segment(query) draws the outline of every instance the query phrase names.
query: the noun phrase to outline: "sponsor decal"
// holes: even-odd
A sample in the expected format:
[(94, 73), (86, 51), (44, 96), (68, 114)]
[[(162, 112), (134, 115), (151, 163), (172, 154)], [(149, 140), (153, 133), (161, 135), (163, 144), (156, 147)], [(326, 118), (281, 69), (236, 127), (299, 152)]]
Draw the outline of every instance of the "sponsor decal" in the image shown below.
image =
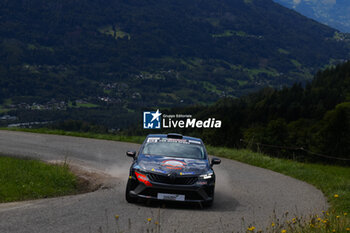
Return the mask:
[(166, 171), (154, 168), (150, 169), (154, 172), (163, 173), (168, 173)]
[(163, 166), (168, 169), (181, 170), (187, 165), (185, 162), (177, 160), (166, 160), (162, 162), (162, 166)]
[(193, 175), (196, 173), (192, 172), (180, 172), (180, 175)]
[(191, 144), (196, 144), (200, 145), (202, 143), (199, 141), (192, 140), (180, 139), (164, 138), (157, 138), (151, 137), (147, 139), (147, 143), (152, 143), (165, 142), (174, 143)]
[(197, 184), (202, 185), (206, 185), (207, 183), (207, 181), (197, 181)]
[(155, 138), (156, 137), (152, 137), (148, 138), (147, 142), (149, 143), (150, 142), (157, 142), (161, 139), (159, 137)]
[(197, 144), (201, 144), (201, 142), (199, 141), (192, 140), (188, 140), (189, 143)]
[(189, 140), (181, 139), (174, 139), (168, 138), (164, 138), (158, 141), (161, 142), (168, 142), (172, 143), (170, 142), (175, 143), (190, 144), (188, 141)]

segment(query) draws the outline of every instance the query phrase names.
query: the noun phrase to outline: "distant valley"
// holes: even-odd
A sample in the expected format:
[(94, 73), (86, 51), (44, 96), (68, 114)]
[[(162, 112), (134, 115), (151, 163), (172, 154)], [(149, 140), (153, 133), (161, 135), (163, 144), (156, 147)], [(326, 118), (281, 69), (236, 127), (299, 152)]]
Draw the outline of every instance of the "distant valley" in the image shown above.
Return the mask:
[[(197, 104), (211, 104), (223, 97), (238, 97), (268, 87), (280, 88), (291, 85), (295, 82), (304, 82), (311, 79), (319, 69), (348, 60), (350, 52), (349, 36), (309, 19), (270, 0), (225, 0), (218, 2), (206, 0), (165, 0), (141, 2), (137, 1), (109, 0), (102, 2), (97, 0), (48, 2), (43, 0), (27, 1), (12, 0), (0, 2), (0, 113), (18, 117), (18, 121), (54, 121), (62, 119), (83, 119), (101, 122), (118, 127), (131, 120), (130, 115), (145, 108), (187, 106)], [(108, 119), (112, 115), (114, 120)]]
[(285, 0), (275, 0), (275, 2), (282, 4), (282, 5), (295, 10), (308, 17), (330, 26), (344, 32), (350, 33), (350, 1), (346, 0)]

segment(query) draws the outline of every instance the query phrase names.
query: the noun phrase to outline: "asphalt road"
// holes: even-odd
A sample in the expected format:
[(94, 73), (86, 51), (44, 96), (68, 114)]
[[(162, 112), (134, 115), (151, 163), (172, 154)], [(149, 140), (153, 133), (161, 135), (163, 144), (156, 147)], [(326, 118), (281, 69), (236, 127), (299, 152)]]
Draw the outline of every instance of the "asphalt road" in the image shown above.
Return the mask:
[[(274, 172), (226, 159), (222, 159), (222, 163), (214, 168), (217, 175), (216, 198), (213, 208), (201, 209), (196, 206), (173, 205), (157, 203), (143, 204), (128, 204), (124, 198), (125, 187), (129, 167), (131, 163), (131, 158), (126, 157), (125, 152), (130, 149), (135, 151), (139, 148), (137, 144), (63, 136), (36, 134), (18, 132), (0, 131), (0, 154), (38, 158), (45, 161), (62, 160), (88, 168), (107, 173), (113, 176), (112, 187), (85, 194), (30, 201), (0, 204), (0, 232), (37, 232), (135, 232), (236, 232), (245, 231), (250, 224), (255, 226), (259, 229), (263, 229), (270, 224), (274, 214), (280, 219), (288, 211), (288, 218), (318, 213), (327, 208), (327, 203), (322, 193), (311, 185)], [(114, 216), (119, 215), (118, 221)], [(161, 224), (156, 225), (155, 220)], [(146, 221), (151, 217), (151, 222)]]

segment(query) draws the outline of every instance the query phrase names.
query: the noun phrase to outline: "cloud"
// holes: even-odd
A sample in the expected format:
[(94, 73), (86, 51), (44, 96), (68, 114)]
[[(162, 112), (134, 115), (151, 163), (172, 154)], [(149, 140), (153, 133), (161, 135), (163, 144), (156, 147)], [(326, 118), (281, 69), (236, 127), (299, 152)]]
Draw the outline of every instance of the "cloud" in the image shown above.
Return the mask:
[(332, 5), (336, 4), (336, 0), (293, 0), (294, 7), (295, 6), (296, 6), (300, 4), (302, 2), (300, 1), (308, 2), (313, 4), (317, 4), (317, 2), (321, 3), (322, 4), (328, 5)]
[(331, 5), (336, 4), (336, 0), (323, 0), (322, 3), (325, 4), (330, 4)]

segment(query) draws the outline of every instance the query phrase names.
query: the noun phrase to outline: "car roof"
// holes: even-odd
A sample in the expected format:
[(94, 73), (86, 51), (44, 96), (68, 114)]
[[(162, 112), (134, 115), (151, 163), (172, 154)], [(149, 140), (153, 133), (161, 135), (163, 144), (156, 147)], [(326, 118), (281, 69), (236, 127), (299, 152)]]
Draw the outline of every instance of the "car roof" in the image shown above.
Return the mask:
[[(192, 140), (201, 142), (203, 141), (199, 138), (192, 137), (188, 136), (186, 136), (179, 134), (177, 134), (175, 135), (182, 136), (182, 139), (188, 140)], [(173, 135), (171, 134), (151, 134), (147, 135), (147, 138), (152, 137), (168, 138), (168, 135)]]

